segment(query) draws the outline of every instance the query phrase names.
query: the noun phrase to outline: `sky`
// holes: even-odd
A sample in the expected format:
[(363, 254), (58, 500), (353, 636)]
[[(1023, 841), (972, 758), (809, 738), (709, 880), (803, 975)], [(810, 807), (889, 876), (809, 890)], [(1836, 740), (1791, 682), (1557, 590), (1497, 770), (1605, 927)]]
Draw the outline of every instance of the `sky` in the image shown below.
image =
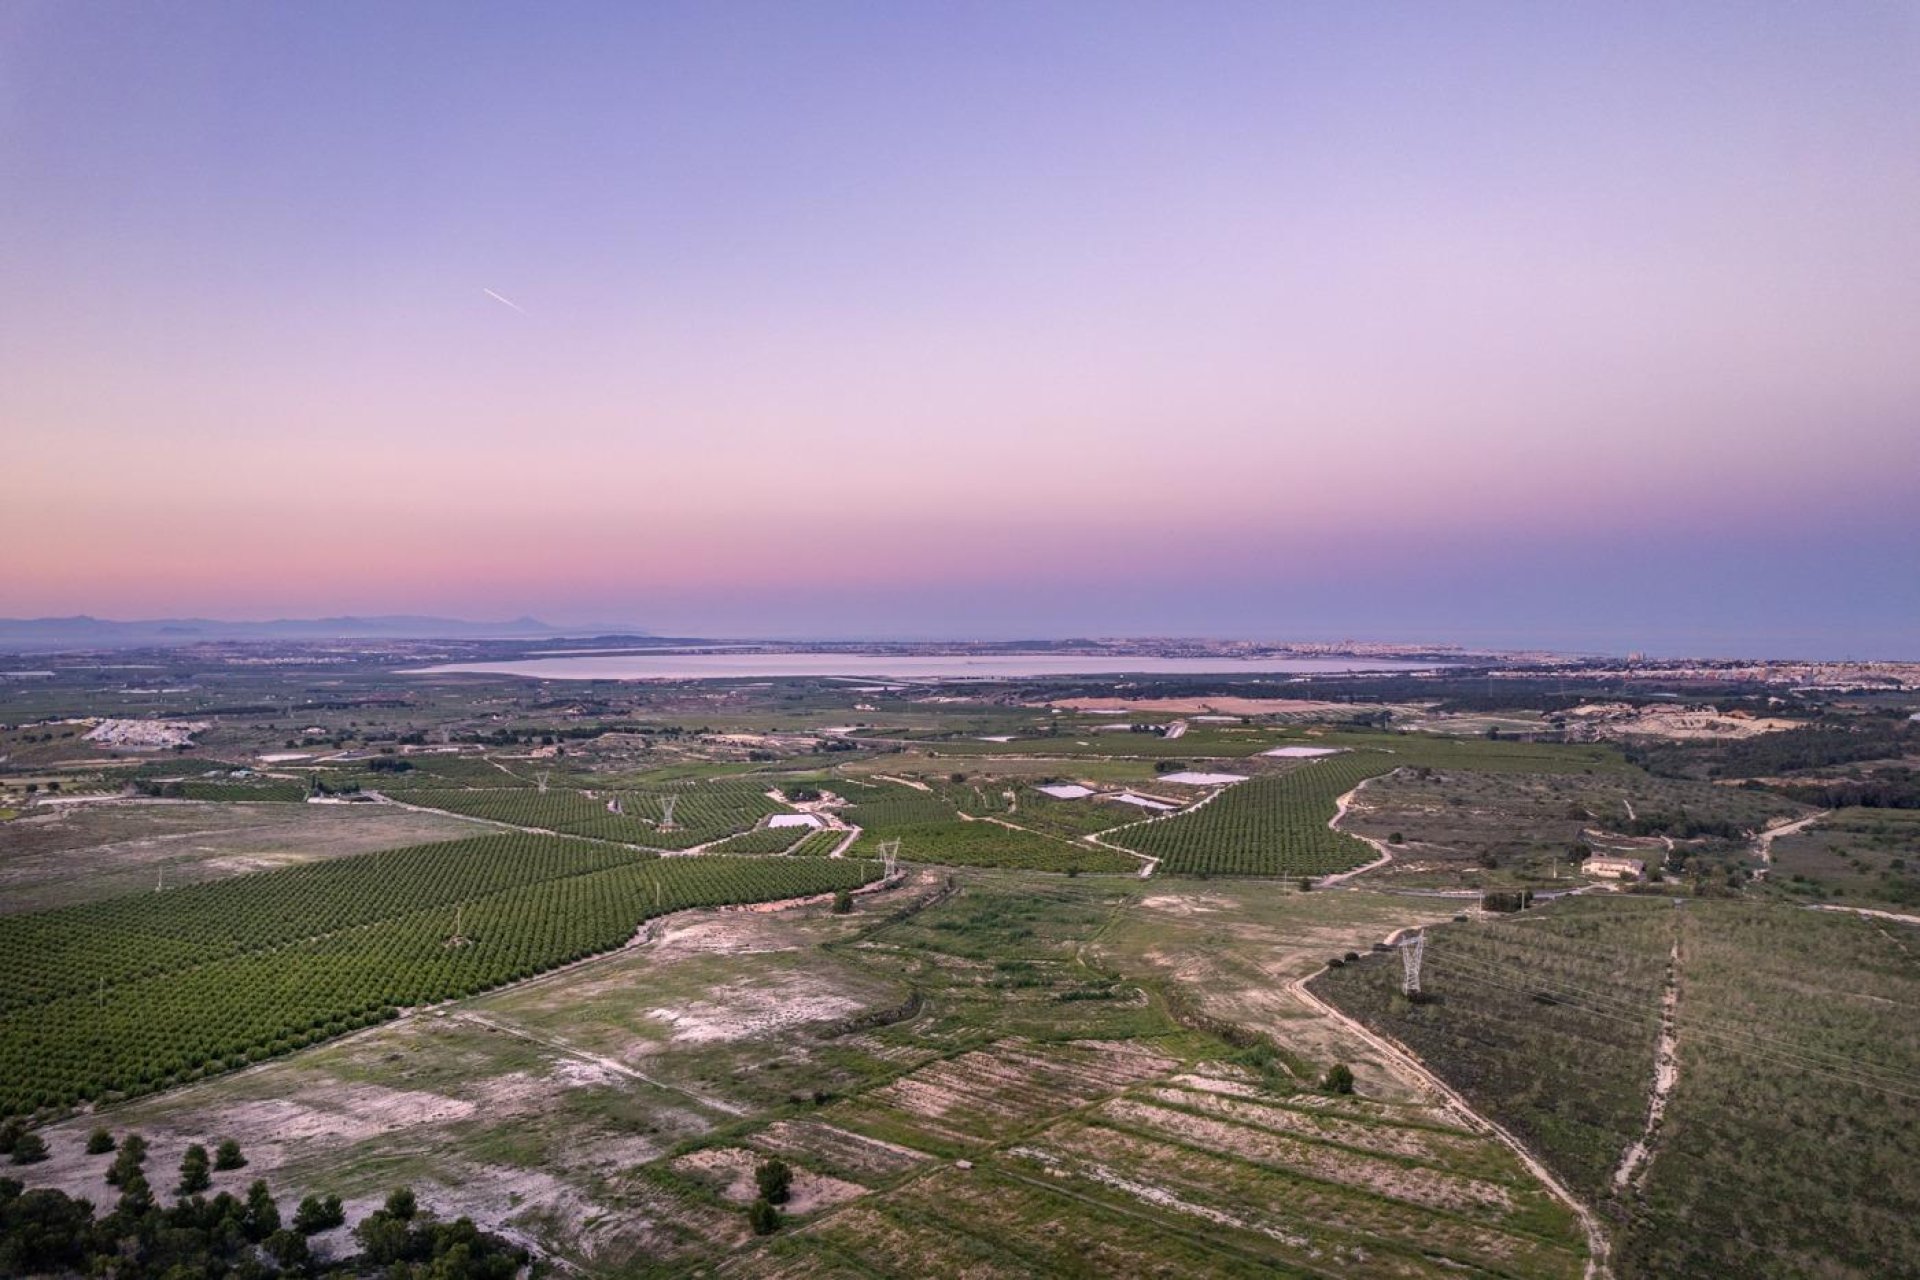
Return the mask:
[(0, 0), (0, 615), (279, 617), (400, 612), (637, 626), (671, 634), (849, 637), (1167, 635), (1426, 641), (1598, 651), (1920, 659), (1920, 7), (1910, 3), (1301, 4), (1169, 3), (128, 4)]

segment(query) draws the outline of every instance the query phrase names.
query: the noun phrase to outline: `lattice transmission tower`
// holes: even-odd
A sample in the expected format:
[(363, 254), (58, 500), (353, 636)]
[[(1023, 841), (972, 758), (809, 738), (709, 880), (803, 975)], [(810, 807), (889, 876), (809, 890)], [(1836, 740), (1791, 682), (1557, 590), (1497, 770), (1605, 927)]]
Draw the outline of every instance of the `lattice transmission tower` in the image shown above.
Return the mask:
[(1402, 941), (1400, 947), (1403, 964), (1403, 994), (1410, 998), (1421, 995), (1421, 975), (1425, 941), (1423, 932), (1416, 932), (1409, 938)]

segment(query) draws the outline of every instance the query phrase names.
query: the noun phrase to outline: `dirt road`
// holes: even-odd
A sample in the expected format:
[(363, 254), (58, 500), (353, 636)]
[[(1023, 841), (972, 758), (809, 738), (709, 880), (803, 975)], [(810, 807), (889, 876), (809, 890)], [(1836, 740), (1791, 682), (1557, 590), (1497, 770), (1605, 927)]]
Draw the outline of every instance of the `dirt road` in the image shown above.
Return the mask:
[(1776, 839), (1804, 830), (1829, 815), (1830, 811), (1823, 810), (1808, 817), (1771, 827), (1756, 833), (1753, 841), (1754, 849), (1760, 856), (1763, 862), (1770, 866), (1772, 862), (1771, 846)]
[(1350, 835), (1372, 847), (1379, 855), (1375, 860), (1355, 869), (1323, 877), (1317, 882), (1321, 888), (1342, 884), (1354, 878), (1393, 862), (1393, 853), (1385, 842), (1354, 832), (1341, 832), (1340, 823), (1359, 794), (1374, 778), (1367, 778), (1336, 799), (1336, 812), (1327, 824), (1331, 830)]

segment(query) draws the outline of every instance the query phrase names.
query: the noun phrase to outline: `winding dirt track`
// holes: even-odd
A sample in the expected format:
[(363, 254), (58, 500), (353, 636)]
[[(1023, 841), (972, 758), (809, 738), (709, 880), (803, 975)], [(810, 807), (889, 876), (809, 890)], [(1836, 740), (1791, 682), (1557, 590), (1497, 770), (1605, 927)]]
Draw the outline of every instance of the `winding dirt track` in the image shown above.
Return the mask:
[(1824, 810), (1807, 817), (1762, 830), (1755, 835), (1753, 841), (1754, 847), (1764, 863), (1770, 866), (1772, 862), (1771, 846), (1776, 839), (1799, 832), (1828, 816), (1830, 811)]
[(1370, 777), (1364, 779), (1353, 788), (1336, 799), (1336, 812), (1327, 824), (1330, 829), (1362, 841), (1374, 849), (1379, 855), (1375, 860), (1352, 870), (1322, 877), (1318, 883), (1321, 888), (1340, 884), (1393, 862), (1393, 853), (1385, 842), (1354, 832), (1344, 832), (1339, 825), (1355, 799), (1368, 784), (1377, 779)]

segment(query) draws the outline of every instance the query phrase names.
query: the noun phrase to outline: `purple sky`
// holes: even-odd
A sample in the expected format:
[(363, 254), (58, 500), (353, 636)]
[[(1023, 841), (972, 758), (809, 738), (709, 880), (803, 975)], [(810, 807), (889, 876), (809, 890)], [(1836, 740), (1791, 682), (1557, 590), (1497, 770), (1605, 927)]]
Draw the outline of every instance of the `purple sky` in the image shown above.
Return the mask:
[(398, 611), (624, 622), (680, 633), (859, 635), (1160, 633), (1430, 639), (1614, 650), (1920, 656), (1920, 10), (1910, 4), (1300, 5), (1005, 4), (0, 4), (0, 614), (259, 616)]

